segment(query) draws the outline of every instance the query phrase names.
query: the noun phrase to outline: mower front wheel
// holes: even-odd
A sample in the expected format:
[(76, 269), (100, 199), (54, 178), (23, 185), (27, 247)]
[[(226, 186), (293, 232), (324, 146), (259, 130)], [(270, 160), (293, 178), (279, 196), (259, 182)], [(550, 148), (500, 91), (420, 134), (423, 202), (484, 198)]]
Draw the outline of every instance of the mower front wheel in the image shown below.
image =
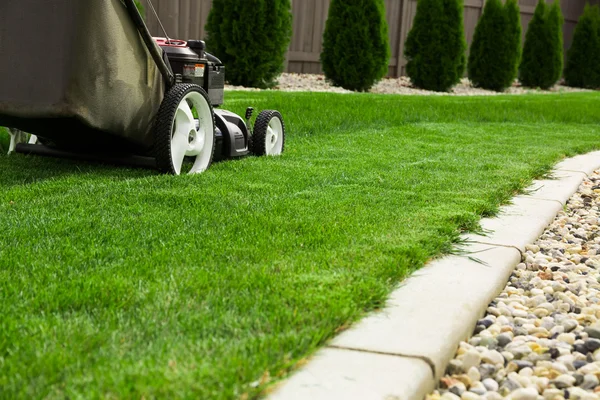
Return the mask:
[(258, 116), (255, 122), (253, 132), (251, 143), (251, 149), (252, 153), (258, 156), (268, 155), (269, 156), (275, 156), (279, 155), (283, 152), (285, 143), (285, 127), (282, 116), (278, 111), (272, 110), (263, 110)]
[(188, 174), (200, 173), (206, 170), (212, 163), (215, 146), (215, 127), (214, 112), (206, 92), (202, 87), (192, 84), (175, 84), (166, 94), (162, 102), (157, 115), (154, 129), (155, 153), (157, 168), (164, 173), (178, 175), (182, 174), (185, 156), (192, 157), (194, 161)]

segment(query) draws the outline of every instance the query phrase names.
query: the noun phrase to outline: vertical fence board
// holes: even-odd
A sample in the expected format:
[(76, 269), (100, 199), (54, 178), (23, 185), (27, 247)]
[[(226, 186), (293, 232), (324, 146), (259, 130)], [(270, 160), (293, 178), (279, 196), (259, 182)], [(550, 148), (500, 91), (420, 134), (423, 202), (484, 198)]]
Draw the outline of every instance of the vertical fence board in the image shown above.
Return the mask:
[[(322, 39), (331, 0), (292, 0), (293, 32), (287, 56), (286, 71), (300, 73), (323, 73), (319, 59), (322, 48)], [(167, 32), (171, 37), (181, 39), (206, 39), (205, 25), (213, 0), (151, 0)], [(405, 74), (404, 42), (411, 28), (416, 11), (417, 0), (385, 0), (387, 22), (389, 30), (390, 50), (389, 76), (400, 76)], [(565, 20), (563, 28), (565, 51), (570, 47), (575, 26), (579, 17), (583, 11), (586, 0), (560, 0)], [(470, 45), (476, 25), (482, 13), (485, 0), (464, 0), (464, 25), (467, 42)], [(533, 14), (537, 0), (519, 0), (524, 40), (527, 27)], [(149, 6), (148, 0), (140, 0), (145, 8), (147, 26), (154, 36), (165, 36)], [(600, 4), (600, 0), (589, 0), (590, 4)], [(553, 0), (545, 0), (550, 4)]]
[(201, 18), (202, 2), (195, 0), (191, 0), (190, 5), (190, 11), (189, 18), (190, 22), (188, 38), (200, 39), (202, 38), (201, 34), (201, 26), (204, 22)]

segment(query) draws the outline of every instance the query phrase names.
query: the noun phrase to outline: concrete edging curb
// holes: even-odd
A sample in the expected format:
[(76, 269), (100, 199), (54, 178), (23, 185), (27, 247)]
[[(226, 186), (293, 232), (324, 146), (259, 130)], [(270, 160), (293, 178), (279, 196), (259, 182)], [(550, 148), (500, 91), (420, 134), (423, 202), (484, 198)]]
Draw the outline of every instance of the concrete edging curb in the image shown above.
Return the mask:
[(499, 217), (482, 219), (481, 225), (490, 235), (482, 236), (469, 234), (463, 237), (469, 242), (462, 249), (467, 255), (453, 255), (430, 262), (409, 277), (391, 294), (386, 308), (365, 318), (333, 339), (330, 344), (318, 351), (306, 365), (277, 386), (268, 398), (274, 400), (293, 400), (300, 399), (321, 400), (344, 399), (421, 400), (435, 388), (448, 363), (454, 356), (460, 342), (469, 338), (478, 319), (482, 317), (489, 304), (504, 288), (514, 268), (520, 261), (526, 245), (535, 241), (552, 221), (566, 202), (577, 190), (584, 178), (600, 167), (600, 150), (561, 161), (552, 169), (556, 180), (537, 180), (527, 189), (531, 194), (515, 196), (511, 204), (501, 208)]

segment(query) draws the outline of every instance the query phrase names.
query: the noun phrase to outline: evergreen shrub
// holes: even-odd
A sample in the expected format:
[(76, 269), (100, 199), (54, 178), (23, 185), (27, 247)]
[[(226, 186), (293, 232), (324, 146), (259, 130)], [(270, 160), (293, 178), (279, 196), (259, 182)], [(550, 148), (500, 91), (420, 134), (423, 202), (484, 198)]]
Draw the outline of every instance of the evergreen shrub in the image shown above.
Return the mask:
[(220, 59), (225, 64), (225, 75), (227, 82), (233, 85), (261, 88), (270, 88), (276, 84), (276, 79), (283, 70), (287, 50), (292, 34), (292, 17), (290, 0), (213, 0), (212, 7), (205, 27), (207, 32), (206, 43), (207, 51)]
[(463, 5), (462, 0), (418, 0), (417, 9), (412, 28), (407, 36), (404, 54), (407, 60), (406, 71), (413, 85), (423, 89), (443, 92), (449, 90), (460, 81), (466, 66), (466, 44), (464, 32)]
[(600, 88), (600, 8), (596, 5), (592, 6), (586, 4), (584, 12), (579, 19), (574, 31), (572, 44), (567, 53), (567, 58), (564, 73), (565, 82), (568, 86), (593, 89)]
[(323, 38), (323, 49), (321, 55), (322, 68), (327, 79), (335, 86), (355, 91), (368, 91), (374, 84), (387, 75), (390, 55), (390, 48), (384, 0), (332, 0), (330, 6)]
[(553, 4), (548, 8), (544, 0), (539, 0), (532, 19), (529, 24), (526, 34), (522, 57), (519, 69), (519, 80), (523, 86), (535, 88), (548, 89), (558, 82), (561, 76), (563, 59), (563, 48), (562, 31), (563, 19), (560, 7), (559, 0), (555, 0)]
[(474, 86), (496, 91), (503, 91), (510, 86), (516, 77), (516, 65), (519, 49), (513, 39), (514, 35), (509, 22), (509, 8), (504, 6), (500, 0), (487, 0), (482, 14), (475, 29), (468, 60), (468, 76)]

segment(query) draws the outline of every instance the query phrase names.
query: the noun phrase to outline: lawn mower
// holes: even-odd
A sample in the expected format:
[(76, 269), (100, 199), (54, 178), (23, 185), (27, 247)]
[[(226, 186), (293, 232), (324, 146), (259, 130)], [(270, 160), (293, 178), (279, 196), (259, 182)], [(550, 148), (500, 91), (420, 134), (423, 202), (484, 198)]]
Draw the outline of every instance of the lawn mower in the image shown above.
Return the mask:
[(10, 152), (100, 161), (154, 168), (167, 174), (202, 173), (215, 161), (254, 155), (279, 155), (284, 151), (285, 127), (281, 114), (275, 110), (261, 110), (252, 126), (253, 108), (248, 107), (244, 117), (223, 109), (225, 65), (208, 51), (203, 40), (179, 40), (151, 35), (133, 0), (1, 0), (0, 5), (0, 126), (9, 127), (11, 134)]

